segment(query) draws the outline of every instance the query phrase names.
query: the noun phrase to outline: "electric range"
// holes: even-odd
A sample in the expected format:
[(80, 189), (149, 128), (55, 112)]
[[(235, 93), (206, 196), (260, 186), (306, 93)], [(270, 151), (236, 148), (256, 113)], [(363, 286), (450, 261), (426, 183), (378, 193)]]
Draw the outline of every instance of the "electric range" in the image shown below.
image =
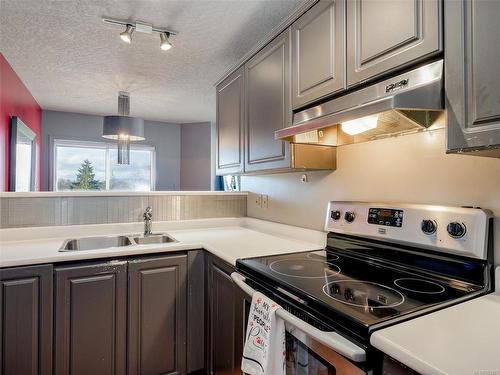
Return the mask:
[(489, 211), (476, 208), (349, 202), (330, 202), (326, 217), (327, 245), (322, 250), (238, 260), (236, 266), (238, 274), (233, 277), (244, 289), (261, 291), (283, 307), (285, 321), (292, 321), (290, 330), (303, 344), (311, 346), (311, 341), (322, 343), (366, 371), (380, 367), (374, 358), (378, 358), (368, 341), (373, 331), (464, 301), (489, 292), (492, 284), (492, 217)]

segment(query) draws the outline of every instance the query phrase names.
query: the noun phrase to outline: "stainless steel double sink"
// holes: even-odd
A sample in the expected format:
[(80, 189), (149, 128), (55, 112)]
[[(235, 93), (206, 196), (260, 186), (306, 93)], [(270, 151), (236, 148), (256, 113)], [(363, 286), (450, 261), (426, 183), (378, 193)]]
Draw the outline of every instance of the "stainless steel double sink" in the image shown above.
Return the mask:
[(144, 236), (139, 234), (124, 235), (85, 237), (69, 239), (65, 240), (59, 251), (76, 251), (93, 250), (117, 247), (124, 247), (136, 245), (153, 244), (159, 244), (176, 242), (178, 241), (166, 234), (162, 233), (154, 234), (154, 233), (148, 236)]

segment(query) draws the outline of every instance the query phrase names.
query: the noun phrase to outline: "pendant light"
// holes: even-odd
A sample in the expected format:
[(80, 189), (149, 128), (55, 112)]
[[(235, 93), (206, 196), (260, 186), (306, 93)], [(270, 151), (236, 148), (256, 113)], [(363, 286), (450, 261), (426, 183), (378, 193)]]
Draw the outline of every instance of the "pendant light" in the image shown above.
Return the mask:
[(130, 97), (128, 92), (119, 92), (118, 99), (118, 115), (109, 116), (105, 116), (103, 120), (103, 137), (107, 139), (117, 140), (118, 152), (118, 164), (130, 164), (130, 142), (135, 141), (140, 141), (145, 139), (144, 134), (144, 123), (143, 119), (131, 117), (129, 116), (130, 110)]

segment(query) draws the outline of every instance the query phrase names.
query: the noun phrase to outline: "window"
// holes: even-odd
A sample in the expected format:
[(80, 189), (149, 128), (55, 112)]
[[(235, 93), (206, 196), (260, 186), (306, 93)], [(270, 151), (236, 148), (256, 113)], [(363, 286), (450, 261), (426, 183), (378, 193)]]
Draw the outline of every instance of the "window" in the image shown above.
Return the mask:
[(112, 143), (63, 140), (54, 140), (54, 190), (59, 191), (82, 190), (138, 191), (149, 191), (154, 190), (155, 164), (155, 147), (131, 144), (130, 149), (130, 165), (117, 165), (117, 145)]

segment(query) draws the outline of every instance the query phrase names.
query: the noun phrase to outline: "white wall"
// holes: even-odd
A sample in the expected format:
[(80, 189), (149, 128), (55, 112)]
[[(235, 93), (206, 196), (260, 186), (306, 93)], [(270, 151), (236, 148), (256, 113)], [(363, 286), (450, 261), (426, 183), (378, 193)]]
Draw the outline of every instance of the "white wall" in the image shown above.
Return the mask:
[(180, 178), (180, 190), (200, 191), (211, 190), (211, 122), (205, 122), (203, 123), (190, 123), (181, 125), (181, 155)]
[(300, 183), (301, 173), (295, 173), (242, 177), (242, 189), (254, 193), (269, 194), (268, 209), (257, 207), (252, 195), (248, 197), (248, 216), (316, 229), (323, 229), (327, 202), (331, 200), (351, 200), (416, 203), (444, 205), (463, 205), (478, 206), (492, 210), (496, 216), (495, 233), (495, 264), (500, 266), (500, 159), (488, 158), (467, 155), (445, 154), (445, 129), (440, 129), (433, 132), (422, 133), (352, 145), (339, 147), (337, 151), (338, 161), (337, 170), (333, 172), (308, 172), (309, 183)]

